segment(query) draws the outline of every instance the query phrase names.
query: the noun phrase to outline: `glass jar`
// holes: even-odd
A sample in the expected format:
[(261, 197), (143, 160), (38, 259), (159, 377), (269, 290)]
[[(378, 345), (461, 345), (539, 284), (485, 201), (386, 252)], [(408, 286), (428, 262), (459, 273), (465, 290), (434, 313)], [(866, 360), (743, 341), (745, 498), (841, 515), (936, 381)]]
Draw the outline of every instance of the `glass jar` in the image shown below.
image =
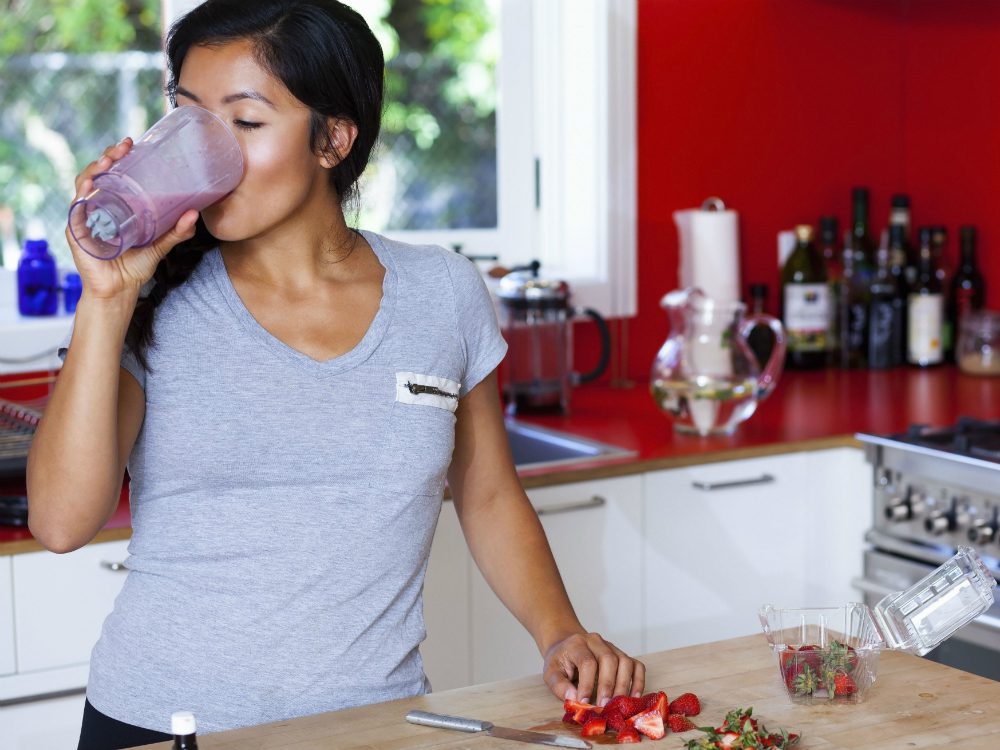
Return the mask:
[(956, 350), (956, 362), (962, 372), (975, 375), (1000, 375), (1000, 312), (988, 310), (969, 311), (961, 320)]

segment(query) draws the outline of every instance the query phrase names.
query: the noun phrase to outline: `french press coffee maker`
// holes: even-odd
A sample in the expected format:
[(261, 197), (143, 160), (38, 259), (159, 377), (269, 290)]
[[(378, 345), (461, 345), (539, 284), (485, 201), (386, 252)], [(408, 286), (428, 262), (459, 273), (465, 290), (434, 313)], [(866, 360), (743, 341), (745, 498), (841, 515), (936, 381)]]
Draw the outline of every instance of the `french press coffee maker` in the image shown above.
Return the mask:
[[(500, 279), (497, 295), (500, 301), (502, 331), (508, 345), (503, 385), (508, 414), (569, 412), (570, 386), (594, 380), (604, 372), (610, 359), (610, 338), (605, 319), (593, 309), (570, 306), (570, 289), (565, 281), (539, 277), (537, 261), (528, 270), (515, 270)], [(572, 319), (581, 316), (590, 317), (598, 327), (601, 343), (599, 362), (591, 371), (581, 374), (572, 371), (573, 333)]]

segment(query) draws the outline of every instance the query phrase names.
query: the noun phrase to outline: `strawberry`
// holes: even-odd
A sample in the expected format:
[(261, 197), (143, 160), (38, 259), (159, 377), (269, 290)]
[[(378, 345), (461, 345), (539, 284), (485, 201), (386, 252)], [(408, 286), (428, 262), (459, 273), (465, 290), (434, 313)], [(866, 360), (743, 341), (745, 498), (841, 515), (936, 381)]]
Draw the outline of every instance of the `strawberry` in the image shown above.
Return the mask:
[(821, 653), (822, 649), (816, 645), (804, 645), (799, 648), (799, 653), (805, 653), (806, 655), (802, 659), (802, 661), (815, 671), (819, 670), (821, 663)]
[(567, 699), (564, 703), (564, 708), (568, 715), (572, 714), (572, 721), (577, 724), (584, 725), (592, 716), (601, 714), (602, 709), (592, 704), (575, 701)]
[(838, 696), (843, 695), (849, 695), (854, 694), (857, 690), (857, 686), (852, 677), (844, 672), (837, 672), (834, 678), (834, 694)]
[(739, 738), (741, 736), (735, 732), (726, 732), (721, 734), (718, 741), (719, 747), (724, 748), (732, 747)]
[(562, 719), (563, 722), (572, 724), (575, 723), (574, 712), (568, 710), (564, 715)]
[(590, 737), (603, 735), (606, 731), (607, 725), (606, 719), (600, 716), (594, 716), (587, 721), (583, 726), (581, 736), (586, 737)]
[(679, 714), (685, 716), (697, 716), (700, 712), (700, 702), (696, 694), (690, 693), (685, 693), (669, 703), (668, 714)]
[(618, 732), (617, 741), (618, 744), (636, 744), (642, 742), (638, 732), (634, 727), (629, 726)]
[(667, 723), (671, 732), (683, 732), (692, 730), (697, 728), (695, 724), (686, 716), (679, 714), (669, 714), (667, 717)]
[(605, 714), (610, 710), (617, 710), (627, 719), (643, 710), (643, 698), (620, 695), (612, 698), (604, 708)]
[(642, 712), (656, 711), (664, 719), (669, 713), (669, 703), (667, 695), (661, 691), (656, 693), (650, 693), (642, 696)]
[(609, 703), (605, 708), (603, 715), (607, 722), (607, 730), (612, 731), (619, 732), (627, 727), (631, 727), (627, 719), (618, 708), (612, 707)]
[(651, 710), (634, 716), (630, 720), (634, 728), (651, 739), (657, 740), (662, 738), (665, 734), (664, 722), (661, 714), (657, 710)]

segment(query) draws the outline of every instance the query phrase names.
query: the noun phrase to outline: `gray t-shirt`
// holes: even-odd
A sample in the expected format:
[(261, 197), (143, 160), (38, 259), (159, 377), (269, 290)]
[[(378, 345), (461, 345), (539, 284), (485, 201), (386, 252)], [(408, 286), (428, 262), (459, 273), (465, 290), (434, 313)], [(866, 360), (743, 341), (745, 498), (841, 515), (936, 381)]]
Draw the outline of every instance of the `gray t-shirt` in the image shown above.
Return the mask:
[(156, 312), (155, 345), (148, 350), (148, 373), (127, 350), (122, 363), (144, 385), (146, 417), (129, 461), (133, 534), (129, 548), (127, 580), (93, 650), (87, 696), (97, 710), (131, 724), (167, 732), (172, 711), (193, 710), (201, 731), (212, 732), (419, 694), (429, 689), (417, 648), (424, 637), (422, 584), (453, 448), (456, 402), (498, 365), (506, 350), (486, 287), (471, 261), (441, 248), (412, 246), (364, 233), (386, 271), (380, 308), (366, 335), (351, 352), (321, 363), (283, 344), (257, 323), (235, 292), (217, 249), (209, 252), (189, 279), (170, 293)]

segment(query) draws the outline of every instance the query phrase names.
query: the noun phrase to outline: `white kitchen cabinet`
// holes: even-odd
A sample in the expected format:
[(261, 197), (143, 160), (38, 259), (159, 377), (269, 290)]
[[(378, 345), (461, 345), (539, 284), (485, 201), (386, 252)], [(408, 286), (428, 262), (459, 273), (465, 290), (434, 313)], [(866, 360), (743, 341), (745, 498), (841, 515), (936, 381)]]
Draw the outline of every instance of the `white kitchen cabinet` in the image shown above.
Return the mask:
[(76, 551), (62, 555), (45, 552), (27, 553), (13, 556), (14, 606), (17, 664), (18, 673), (29, 673), (89, 662), (91, 650), (98, 638), (102, 624), (125, 580), (126, 571), (119, 567), (127, 555), (127, 540), (88, 545)]
[[(584, 627), (600, 633), (628, 653), (637, 654), (643, 652), (641, 598), (641, 476), (634, 476), (574, 483), (530, 490), (528, 494), (540, 517), (571, 601)], [(477, 683), (541, 673), (542, 659), (532, 638), (501, 603), (477, 570), (473, 567), (471, 592), (472, 610), (472, 681)]]
[(11, 674), (16, 670), (14, 630), (12, 568), (11, 557), (0, 557), (0, 676)]
[(5, 750), (70, 750), (76, 747), (78, 742), (85, 699), (85, 695), (80, 692), (73, 695), (0, 707), (0, 746)]
[(861, 578), (865, 532), (872, 526), (873, 498), (873, 468), (865, 459), (863, 449), (846, 447), (807, 453), (809, 473), (809, 491), (806, 497), (806, 515), (804, 529), (811, 550), (806, 575), (806, 599), (792, 606), (837, 606), (853, 601), (863, 601), (861, 593), (851, 585), (852, 579)]
[(769, 601), (777, 606), (797, 606), (804, 601), (808, 550), (813, 546), (808, 534), (804, 533), (809, 495), (817, 491), (816, 478), (810, 476), (808, 455), (801, 453), (700, 465), (645, 474), (644, 495), (645, 538), (643, 543), (646, 647), (650, 652), (759, 632), (758, 608)]
[(424, 585), (424, 613), (427, 636), (421, 647), (424, 668), (434, 690), (446, 690), (471, 684), (470, 607), (470, 574), (471, 560), (453, 503), (444, 501), (433, 542)]

